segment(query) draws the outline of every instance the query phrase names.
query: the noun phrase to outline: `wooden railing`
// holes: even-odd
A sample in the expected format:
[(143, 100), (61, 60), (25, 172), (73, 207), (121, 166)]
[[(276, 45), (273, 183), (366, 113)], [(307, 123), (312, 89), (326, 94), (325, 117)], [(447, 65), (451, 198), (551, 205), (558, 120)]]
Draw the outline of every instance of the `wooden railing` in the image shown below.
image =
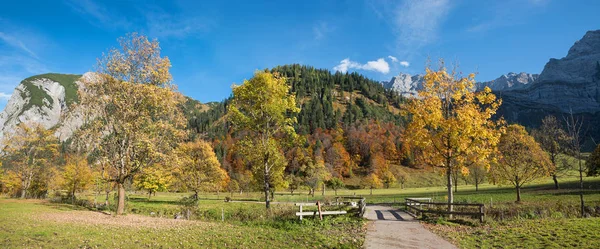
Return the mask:
[[(296, 212), (296, 216), (299, 216), (300, 220), (302, 220), (304, 215), (305, 216), (316, 216), (318, 215), (321, 221), (323, 219), (322, 215), (336, 215), (345, 214), (348, 212), (341, 210), (343, 211), (322, 211), (322, 206), (321, 204), (318, 200), (316, 203), (295, 203), (296, 206), (299, 206), (299, 212)], [(316, 206), (318, 207), (317, 211), (315, 211), (303, 212), (303, 207), (306, 206)]]
[[(482, 223), (485, 215), (484, 204), (466, 203), (454, 203), (452, 204), (435, 202), (431, 202), (431, 198), (407, 198), (405, 203), (407, 211), (412, 213), (416, 216), (422, 215), (426, 213), (448, 215), (455, 215), (475, 217), (479, 219)], [(469, 207), (476, 208), (476, 211), (462, 211), (464, 210), (450, 212), (446, 210), (440, 209), (435, 209), (433, 210), (429, 208), (439, 206), (448, 207), (448, 205), (452, 205), (454, 207)]]

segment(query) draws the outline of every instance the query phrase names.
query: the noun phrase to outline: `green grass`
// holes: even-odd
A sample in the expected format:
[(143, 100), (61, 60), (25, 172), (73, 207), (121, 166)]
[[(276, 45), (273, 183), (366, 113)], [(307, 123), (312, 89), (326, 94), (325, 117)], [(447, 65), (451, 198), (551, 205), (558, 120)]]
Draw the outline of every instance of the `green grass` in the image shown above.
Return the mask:
[[(309, 248), (358, 248), (363, 244), (364, 224), (362, 220), (345, 217), (341, 217), (319, 221), (307, 219), (302, 222), (296, 221), (235, 223), (221, 222), (183, 221), (182, 225), (172, 226), (161, 226), (160, 224), (149, 226), (127, 224), (123, 226), (119, 225), (99, 225), (92, 222), (71, 222), (63, 217), (73, 215), (74, 206), (62, 204), (52, 204), (42, 201), (0, 199), (0, 244), (2, 248), (31, 248), (35, 247), (54, 248), (96, 247), (105, 248), (188, 248), (192, 247), (211, 248)], [(78, 210), (76, 215), (92, 215), (90, 211)], [(124, 217), (108, 217), (109, 220), (119, 219)], [(147, 217), (147, 219), (167, 220)]]
[(427, 227), (462, 248), (600, 248), (600, 218), (576, 219), (569, 219), (561, 218), (557, 219), (547, 218), (545, 219), (515, 220), (510, 222), (496, 223), (478, 227), (440, 225), (427, 225)]

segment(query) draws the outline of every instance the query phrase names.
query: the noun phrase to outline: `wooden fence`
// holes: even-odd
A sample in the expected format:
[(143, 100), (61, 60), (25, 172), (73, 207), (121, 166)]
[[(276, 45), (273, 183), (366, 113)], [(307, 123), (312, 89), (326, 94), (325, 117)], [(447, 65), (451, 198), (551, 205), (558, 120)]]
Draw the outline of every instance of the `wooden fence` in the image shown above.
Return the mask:
[[(473, 211), (465, 211), (463, 210), (450, 212), (446, 210), (442, 209), (430, 209), (433, 207), (442, 206), (447, 208), (449, 204), (447, 203), (431, 202), (430, 198), (406, 198), (405, 201), (406, 208), (408, 212), (412, 212), (416, 216), (426, 214), (426, 213), (448, 215), (455, 215), (475, 217), (479, 219), (482, 223), (485, 215), (484, 208), (484, 204), (458, 203), (450, 204), (454, 207), (464, 207), (476, 209)], [(429, 199), (429, 201), (424, 200)]]
[[(322, 221), (322, 215), (336, 215), (347, 214), (347, 211), (342, 210), (340, 211), (323, 211), (322, 207), (326, 205), (318, 201), (315, 203), (295, 203), (295, 206), (299, 207), (299, 212), (296, 212), (296, 216), (299, 216), (300, 220), (302, 220), (304, 216), (317, 216), (317, 214)], [(364, 197), (356, 196), (337, 196), (335, 203), (331, 203), (328, 205), (334, 205), (339, 207), (340, 205), (357, 207), (358, 211), (358, 216), (361, 217), (363, 216), (366, 210), (366, 200)], [(317, 206), (317, 211), (303, 211), (303, 207), (307, 206)], [(357, 202), (351, 200), (359, 200)]]

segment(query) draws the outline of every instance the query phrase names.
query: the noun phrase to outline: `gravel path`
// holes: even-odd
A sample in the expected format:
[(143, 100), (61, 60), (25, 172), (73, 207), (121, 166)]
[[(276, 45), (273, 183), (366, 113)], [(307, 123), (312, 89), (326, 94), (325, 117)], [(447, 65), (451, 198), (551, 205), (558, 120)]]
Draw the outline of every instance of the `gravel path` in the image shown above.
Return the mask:
[(391, 207), (381, 206), (368, 206), (364, 216), (371, 221), (368, 227), (365, 244), (365, 248), (370, 249), (399, 248), (418, 248), (455, 249), (455, 246), (424, 228), (420, 223), (407, 213)]

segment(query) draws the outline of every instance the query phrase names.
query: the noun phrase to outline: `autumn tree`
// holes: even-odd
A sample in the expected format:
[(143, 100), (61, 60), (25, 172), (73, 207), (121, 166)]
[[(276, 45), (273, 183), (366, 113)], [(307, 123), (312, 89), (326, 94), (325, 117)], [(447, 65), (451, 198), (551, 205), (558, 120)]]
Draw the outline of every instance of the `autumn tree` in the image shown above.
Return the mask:
[(373, 189), (382, 187), (383, 185), (383, 184), (380, 178), (375, 174), (372, 173), (368, 175), (364, 177), (364, 178), (362, 181), (363, 186), (368, 187), (370, 190), (370, 195), (374, 194), (373, 193)]
[(68, 157), (62, 173), (63, 182), (62, 183), (63, 189), (66, 189), (72, 199), (75, 199), (75, 193), (87, 190), (93, 183), (93, 172), (88, 162), (87, 158), (79, 155), (70, 155)]
[(552, 173), (552, 178), (555, 185), (555, 189), (559, 189), (558, 176), (568, 170), (570, 168), (566, 166), (568, 165), (558, 163), (558, 157), (561, 153), (565, 151), (564, 145), (568, 143), (568, 136), (566, 132), (562, 129), (560, 124), (556, 117), (551, 115), (547, 115), (542, 121), (542, 125), (538, 129), (533, 131), (532, 134), (536, 139), (540, 145), (549, 155), (554, 168), (556, 169)]
[(325, 166), (324, 161), (318, 156), (315, 161), (310, 161), (306, 164), (302, 166), (301, 171), (303, 178), (304, 185), (309, 188), (309, 194), (314, 197), (315, 191), (320, 185), (324, 184), (324, 182), (330, 178), (330, 174)]
[(527, 132), (523, 126), (514, 124), (507, 127), (505, 135), (503, 134), (498, 145), (498, 149), (500, 153), (499, 159), (497, 164), (492, 171), (500, 180), (509, 182), (516, 187), (517, 203), (521, 201), (521, 189), (523, 185), (539, 178), (549, 175), (554, 169), (547, 153), (544, 152), (540, 146)]
[(296, 106), (295, 97), (289, 94), (290, 87), (284, 78), (278, 75), (263, 71), (255, 72), (254, 77), (238, 86), (233, 86), (233, 98), (229, 107), (230, 120), (236, 130), (246, 134), (242, 142), (242, 153), (253, 168), (253, 175), (257, 182), (261, 182), (265, 197), (266, 209), (270, 207), (269, 191), (271, 191), (273, 183), (283, 182), (283, 174), (286, 164), (281, 149), (281, 143), (277, 136), (282, 135), (295, 136), (293, 125), (297, 121), (292, 115), (300, 111)]
[(326, 180), (326, 185), (330, 188), (334, 190), (335, 195), (337, 196), (337, 190), (344, 187), (344, 183), (340, 178), (336, 177), (332, 177), (332, 178), (327, 181)]
[(193, 142), (182, 143), (175, 151), (176, 159), (177, 157), (176, 169), (174, 170), (176, 178), (185, 186), (187, 190), (194, 192), (194, 199), (197, 200), (199, 191), (210, 191), (223, 185), (228, 178), (226, 171), (222, 168), (211, 145), (205, 141), (200, 140)]
[(110, 181), (115, 183), (118, 190), (117, 214), (123, 214), (125, 202), (125, 183), (144, 171), (144, 168), (161, 162), (179, 141), (186, 137), (184, 130), (186, 123), (185, 118), (179, 108), (184, 99), (171, 83), (170, 62), (168, 58), (161, 57), (159, 43), (155, 40), (151, 41), (146, 37), (133, 33), (119, 39), (120, 48), (113, 48), (99, 60), (97, 73), (83, 79), (83, 86), (79, 88), (80, 103), (85, 111), (83, 128), (86, 132), (81, 132), (88, 140), (88, 144), (97, 156), (106, 160), (107, 172)]
[(151, 196), (157, 192), (167, 191), (172, 183), (173, 179), (170, 169), (159, 164), (155, 164), (151, 166), (144, 168), (141, 174), (138, 174), (134, 179), (134, 185), (137, 189), (145, 191), (148, 193), (148, 200), (150, 200)]
[(12, 135), (7, 137), (3, 142), (5, 146), (3, 150), (3, 154), (5, 165), (12, 174), (7, 175), (18, 178), (20, 185), (20, 197), (24, 198), (28, 197), (28, 192), (33, 185), (44, 192), (46, 181), (49, 180), (49, 174), (45, 174), (52, 167), (51, 163), (58, 154), (58, 139), (54, 136), (52, 131), (46, 129), (39, 124), (28, 125), (24, 123), (20, 123)]
[(448, 73), (442, 64), (437, 72), (427, 68), (424, 80), (423, 90), (418, 93), (419, 97), (410, 100), (406, 107), (411, 120), (404, 133), (404, 144), (419, 153), (418, 160), (423, 164), (442, 168), (447, 180), (448, 206), (448, 211), (453, 211), (452, 175), (458, 168), (460, 172), (465, 172), (470, 164), (479, 163), (488, 167), (490, 157), (500, 137), (499, 123), (491, 119), (501, 103), (487, 86), (483, 91), (474, 92), (474, 74), (459, 78), (455, 72)]

